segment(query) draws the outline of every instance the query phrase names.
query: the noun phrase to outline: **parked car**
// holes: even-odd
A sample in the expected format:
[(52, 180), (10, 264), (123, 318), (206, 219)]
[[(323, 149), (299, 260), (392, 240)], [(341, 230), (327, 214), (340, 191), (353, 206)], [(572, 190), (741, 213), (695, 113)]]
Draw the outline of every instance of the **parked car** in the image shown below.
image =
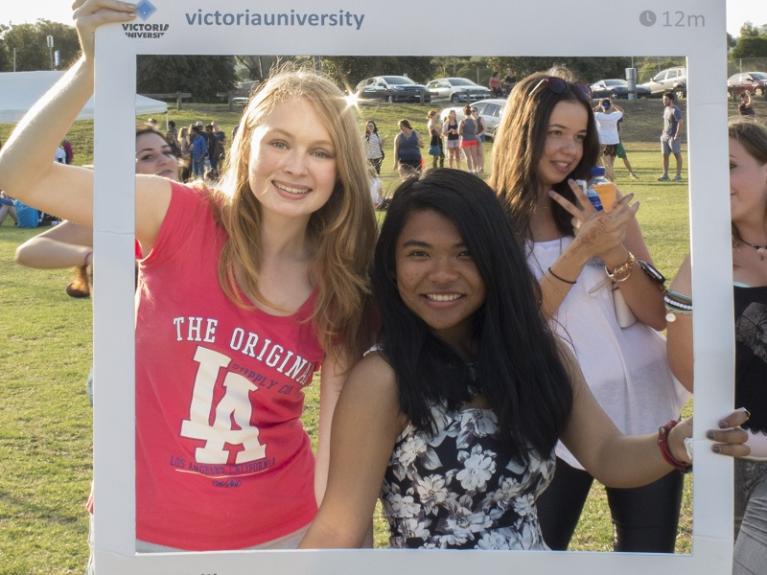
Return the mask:
[(672, 67), (664, 70), (656, 74), (650, 81), (639, 85), (645, 89), (647, 89), (652, 96), (660, 96), (666, 92), (674, 92), (677, 96), (686, 97), (687, 90), (686, 88), (687, 78), (687, 71), (686, 67)]
[[(486, 139), (493, 140), (497, 129), (501, 121), (505, 108), (507, 99), (490, 98), (472, 103), (472, 107), (477, 109), (478, 114), (482, 120), (485, 130), (484, 135)], [(451, 110), (455, 110), (457, 119), (460, 122), (464, 117), (463, 106), (444, 108), (440, 113), (440, 118), (443, 123)]]
[(767, 96), (767, 73), (763, 72), (754, 71), (752, 72), (745, 72), (732, 75), (728, 80), (728, 91), (731, 96), (734, 97), (745, 91), (750, 92), (755, 95)]
[(488, 98), (492, 95), (489, 89), (465, 78), (455, 77), (433, 79), (425, 85), (431, 95), (433, 100), (448, 100), (454, 103), (465, 102), (472, 102)]
[[(621, 79), (602, 79), (590, 85), (591, 94), (594, 99), (599, 98), (628, 99), (628, 81)], [(641, 85), (636, 85), (636, 94), (638, 98), (643, 97), (647, 97), (651, 94), (647, 88)]]
[(363, 80), (356, 85), (355, 93), (359, 99), (380, 99), (389, 102), (406, 102), (410, 101), (421, 102), (431, 102), (431, 96), (425, 86), (417, 83), (405, 76), (377, 76)]

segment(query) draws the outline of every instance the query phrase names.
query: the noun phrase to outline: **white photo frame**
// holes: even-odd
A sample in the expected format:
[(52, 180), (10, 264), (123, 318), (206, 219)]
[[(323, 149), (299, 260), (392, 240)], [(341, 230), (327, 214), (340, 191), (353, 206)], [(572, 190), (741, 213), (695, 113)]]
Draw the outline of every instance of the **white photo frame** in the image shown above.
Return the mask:
[[(97, 32), (95, 139), (95, 202), (94, 243), (98, 261), (99, 290), (94, 302), (94, 373), (99, 385), (94, 416), (95, 496), (99, 503), (95, 519), (95, 557), (98, 574), (239, 575), (276, 570), (292, 573), (335, 574), (365, 571), (368, 575), (399, 573), (495, 573), (522, 572), (530, 575), (557, 572), (596, 575), (730, 574), (732, 559), (732, 461), (712, 454), (703, 435), (733, 403), (734, 337), (729, 329), (733, 318), (727, 164), (725, 0), (648, 0), (638, 5), (600, 0), (540, 0), (524, 3), (490, 3), (467, 41), (458, 48), (439, 34), (439, 26), (426, 26), (437, 15), (465, 23), (464, 13), (477, 7), (454, 0), (427, 2), (357, 0), (350, 8), (325, 0), (261, 1), (142, 0), (147, 12), (135, 21), (142, 26), (127, 30), (115, 24)], [(684, 555), (567, 552), (350, 550), (272, 551), (141, 554), (135, 552), (134, 306), (133, 301), (134, 176), (133, 153), (137, 54), (177, 54), (446, 55), (575, 56), (685, 55), (688, 63), (689, 179), (693, 275), (696, 401), (693, 553)], [(357, 15), (334, 26), (292, 22), (285, 26), (227, 25), (233, 16), (214, 17), (219, 15), (264, 13)]]

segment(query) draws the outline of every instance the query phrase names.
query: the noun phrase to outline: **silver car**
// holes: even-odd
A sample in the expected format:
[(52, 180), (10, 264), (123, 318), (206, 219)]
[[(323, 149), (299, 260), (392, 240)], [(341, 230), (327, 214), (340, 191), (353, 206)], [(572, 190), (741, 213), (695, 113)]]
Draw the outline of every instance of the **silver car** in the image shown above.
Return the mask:
[(646, 88), (652, 96), (660, 96), (666, 92), (672, 92), (677, 96), (686, 97), (687, 71), (686, 67), (673, 67), (662, 71), (653, 76), (651, 80), (637, 86), (637, 88)]
[(488, 98), (491, 94), (489, 89), (474, 82), (468, 79), (459, 77), (449, 77), (447, 78), (440, 78), (432, 80), (426, 84), (426, 88), (430, 93), (433, 100), (448, 100), (454, 103), (465, 102), (472, 102)]
[[(506, 99), (493, 98), (478, 101), (472, 104), (472, 108), (475, 108), (485, 128), (484, 137), (489, 140), (493, 140), (504, 113), (507, 101)], [(440, 118), (443, 123), (451, 110), (455, 110), (458, 123), (464, 118), (463, 107), (451, 107), (443, 109), (440, 113)]]

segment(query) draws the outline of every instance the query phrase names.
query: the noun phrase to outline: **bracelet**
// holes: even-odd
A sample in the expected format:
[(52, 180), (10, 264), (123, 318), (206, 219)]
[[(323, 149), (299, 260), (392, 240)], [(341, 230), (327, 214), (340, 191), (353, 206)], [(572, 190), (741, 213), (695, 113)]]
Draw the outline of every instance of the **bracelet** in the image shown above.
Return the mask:
[(679, 422), (673, 419), (668, 422), (659, 428), (657, 442), (663, 459), (670, 465), (677, 470), (683, 473), (689, 473), (692, 469), (692, 464), (676, 459), (672, 453), (668, 441), (670, 432)]
[(693, 310), (692, 300), (690, 297), (672, 290), (665, 290), (663, 300), (667, 312), (666, 317), (667, 322), (673, 322), (677, 319), (677, 315), (691, 315)]
[(611, 272), (605, 264), (604, 268), (607, 276), (615, 283), (620, 283), (629, 279), (631, 275), (636, 258), (633, 253), (627, 250), (628, 255), (626, 261), (612, 270)]
[(575, 285), (577, 280), (575, 281), (568, 280), (558, 275), (553, 271), (551, 266), (549, 266), (547, 271), (555, 278), (560, 281), (569, 285)]

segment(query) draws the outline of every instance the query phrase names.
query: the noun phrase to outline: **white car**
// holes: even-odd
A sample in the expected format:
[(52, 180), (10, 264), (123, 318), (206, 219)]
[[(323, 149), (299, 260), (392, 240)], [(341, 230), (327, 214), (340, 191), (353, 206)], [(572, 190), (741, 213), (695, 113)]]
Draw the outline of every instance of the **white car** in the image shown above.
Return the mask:
[(446, 78), (440, 78), (432, 80), (426, 84), (426, 88), (430, 93), (433, 100), (448, 100), (454, 103), (465, 102), (472, 102), (488, 98), (491, 94), (489, 89), (465, 78), (455, 77), (450, 77)]
[[(484, 135), (486, 139), (493, 140), (504, 113), (507, 101), (506, 99), (493, 98), (478, 101), (470, 105), (476, 109), (480, 117), (485, 128)], [(440, 113), (440, 118), (443, 123), (451, 110), (455, 110), (458, 123), (464, 118), (463, 106), (453, 107), (443, 109)]]
[(639, 88), (647, 89), (652, 96), (660, 96), (666, 92), (672, 92), (681, 97), (686, 97), (687, 71), (686, 67), (674, 67), (662, 71), (653, 76), (650, 81), (644, 83), (637, 86)]

